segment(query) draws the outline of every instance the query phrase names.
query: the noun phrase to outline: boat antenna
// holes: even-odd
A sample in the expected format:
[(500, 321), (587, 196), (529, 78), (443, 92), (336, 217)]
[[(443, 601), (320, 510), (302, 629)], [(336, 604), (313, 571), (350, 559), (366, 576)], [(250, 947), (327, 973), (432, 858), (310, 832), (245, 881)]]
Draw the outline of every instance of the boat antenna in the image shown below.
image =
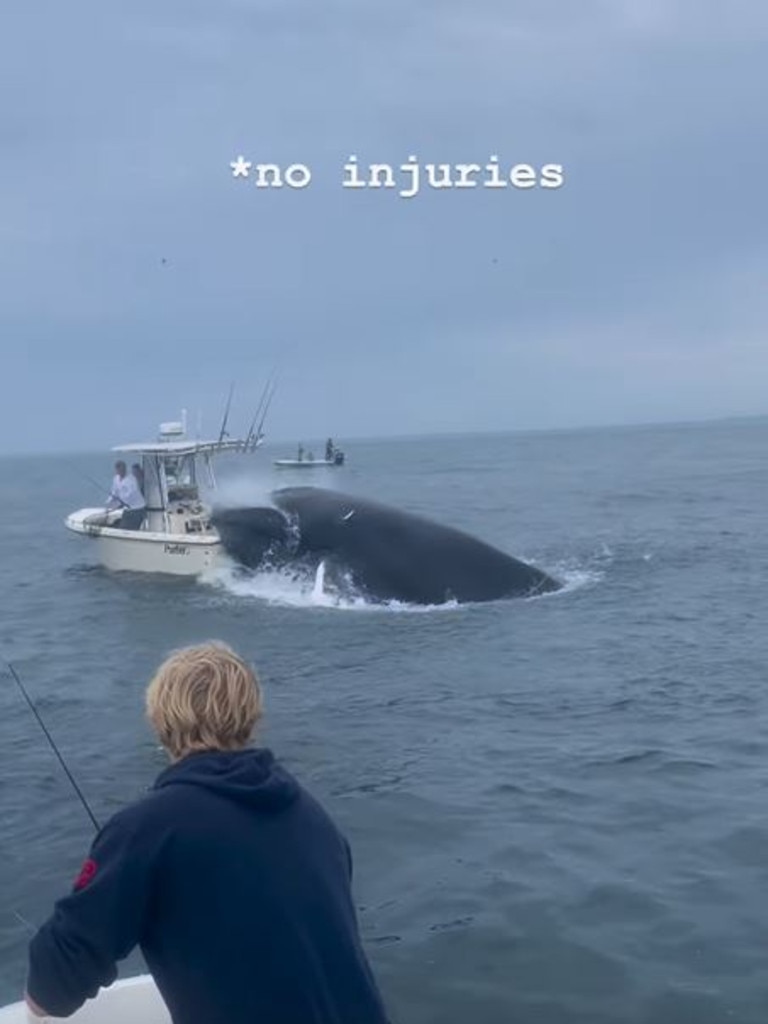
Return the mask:
[(5, 662), (11, 675), (29, 707), (37, 720), (49, 744), (56, 756), (88, 815), (97, 833), (100, 827), (92, 811), (60, 752), (22, 683), (14, 667), (10, 662)]
[(230, 386), (228, 398), (223, 417), (218, 440), (220, 446), (227, 435), (227, 429), (228, 420), (234, 389), (234, 382), (232, 382)]

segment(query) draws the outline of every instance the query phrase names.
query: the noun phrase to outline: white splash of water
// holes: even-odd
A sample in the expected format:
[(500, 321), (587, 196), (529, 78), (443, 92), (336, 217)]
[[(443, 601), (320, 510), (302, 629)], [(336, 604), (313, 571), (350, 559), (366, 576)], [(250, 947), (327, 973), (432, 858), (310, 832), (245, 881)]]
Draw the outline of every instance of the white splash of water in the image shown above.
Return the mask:
[(517, 555), (520, 560), (541, 569), (562, 584), (561, 589), (537, 595), (531, 600), (555, 599), (585, 588), (595, 586), (604, 580), (606, 573), (606, 566), (612, 562), (614, 557), (613, 552), (604, 544), (599, 552), (588, 558), (567, 558), (553, 564), (542, 565), (538, 559)]
[(599, 583), (604, 579), (605, 573), (600, 570), (585, 568), (580, 569), (570, 568), (561, 573), (558, 577), (563, 584), (560, 594), (567, 594), (585, 587), (593, 586)]
[(211, 497), (217, 506), (230, 508), (243, 507), (274, 507), (271, 495), (274, 485), (262, 471), (261, 475), (240, 475), (219, 479), (216, 490)]
[(462, 607), (458, 602), (449, 602), (439, 605), (415, 605), (397, 601), (374, 604), (361, 595), (355, 595), (351, 588), (343, 595), (326, 589), (326, 576), (325, 563), (320, 563), (314, 575), (296, 573), (284, 568), (245, 572), (233, 567), (225, 567), (213, 570), (201, 577), (201, 583), (224, 594), (245, 600), (252, 600), (275, 606), (310, 609), (321, 608), (347, 611), (417, 613), (458, 610)]
[(318, 566), (316, 572), (314, 585), (312, 593), (312, 599), (314, 603), (320, 603), (324, 597), (325, 591), (325, 561), (321, 561)]

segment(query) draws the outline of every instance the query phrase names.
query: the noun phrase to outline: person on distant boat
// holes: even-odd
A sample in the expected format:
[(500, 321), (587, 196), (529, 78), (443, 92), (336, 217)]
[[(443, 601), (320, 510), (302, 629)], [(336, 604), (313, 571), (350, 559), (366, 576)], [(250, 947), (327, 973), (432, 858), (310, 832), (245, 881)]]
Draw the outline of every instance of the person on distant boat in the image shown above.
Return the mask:
[(303, 446), (299, 443), (298, 450), (298, 457), (297, 461), (301, 462), (303, 459), (304, 451)]
[(329, 437), (326, 443), (325, 456), (326, 461), (332, 462), (334, 457), (334, 445), (332, 439)]
[(117, 964), (138, 945), (175, 1024), (391, 1024), (361, 941), (352, 890), (352, 858), (349, 844), (322, 807), (276, 759), (269, 749), (251, 746), (251, 734), (263, 711), (260, 684), (252, 668), (225, 644), (209, 643), (176, 651), (160, 667), (145, 692), (148, 718), (171, 761), (145, 796), (113, 816), (99, 831), (70, 894), (62, 898), (31, 941), (25, 998), (32, 1014), (67, 1017), (117, 978)]
[(146, 515), (146, 504), (136, 477), (132, 474), (128, 476), (125, 462), (121, 460), (115, 463), (115, 474), (107, 504), (108, 509), (122, 508), (124, 510), (121, 518), (114, 526), (119, 529), (138, 530), (141, 526)]

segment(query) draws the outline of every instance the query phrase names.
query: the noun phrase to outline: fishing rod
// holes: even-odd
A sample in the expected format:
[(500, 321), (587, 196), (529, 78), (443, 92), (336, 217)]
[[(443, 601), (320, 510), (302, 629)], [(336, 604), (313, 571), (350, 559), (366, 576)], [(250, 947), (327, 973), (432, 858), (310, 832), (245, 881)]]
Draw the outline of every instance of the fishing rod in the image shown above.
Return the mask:
[(19, 913), (17, 911), (13, 911), (13, 916), (26, 928), (34, 935), (38, 930), (35, 926)]
[(88, 803), (68, 767), (36, 708), (23, 685), (14, 667), (10, 662), (5, 662), (11, 675), (29, 707), (37, 720), (50, 746), (57, 757), (62, 767), (98, 834), (100, 827)]
[[(86, 474), (80, 472), (80, 476), (88, 482), (90, 483), (102, 493), (103, 493), (102, 485), (97, 482)], [(127, 503), (112, 491), (110, 491), (109, 496), (120, 503), (121, 507), (127, 508), (131, 507)]]

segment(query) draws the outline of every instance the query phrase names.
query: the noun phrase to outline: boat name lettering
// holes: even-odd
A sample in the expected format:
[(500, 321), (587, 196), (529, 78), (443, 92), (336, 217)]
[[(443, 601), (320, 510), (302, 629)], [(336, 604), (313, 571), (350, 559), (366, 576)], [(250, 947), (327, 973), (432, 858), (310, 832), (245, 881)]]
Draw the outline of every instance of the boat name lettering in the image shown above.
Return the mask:
[(172, 554), (185, 555), (189, 553), (189, 548), (184, 545), (176, 543), (165, 543), (164, 548), (165, 553)]

